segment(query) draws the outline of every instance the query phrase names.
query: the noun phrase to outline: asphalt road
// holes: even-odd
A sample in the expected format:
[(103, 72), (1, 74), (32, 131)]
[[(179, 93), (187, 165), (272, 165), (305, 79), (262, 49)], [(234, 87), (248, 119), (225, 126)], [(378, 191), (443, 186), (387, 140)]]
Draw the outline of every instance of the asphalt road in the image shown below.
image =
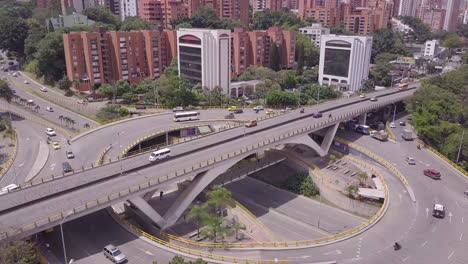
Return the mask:
[[(157, 165), (158, 173), (154, 172), (154, 166), (101, 183), (93, 185), (50, 199), (1, 215), (1, 221), (0, 226), (1, 230), (6, 230), (15, 226), (20, 226), (59, 212), (81, 205), (85, 202), (84, 197), (89, 201), (101, 198), (107, 194), (116, 193), (129, 186), (134, 186), (151, 177), (170, 174), (176, 168), (180, 168), (182, 163), (185, 167), (216, 157), (223, 153), (227, 153), (277, 135), (289, 132), (295, 128), (299, 128), (315, 123), (321, 122), (321, 120), (309, 117), (273, 129), (264, 131), (198, 152), (172, 159), (166, 162)], [(1, 196), (0, 200), (2, 209), (16, 204), (20, 204), (35, 197), (43, 197), (48, 194), (56, 192), (63, 188), (66, 189), (103, 176), (119, 172), (121, 168), (137, 167), (147, 163), (147, 155), (142, 155), (117, 163), (76, 174), (77, 175), (41, 185)], [(174, 156), (184, 153), (189, 150), (245, 133), (242, 127), (213, 135), (209, 137), (178, 145), (173, 147), (172, 152)], [(295, 116), (302, 116), (296, 111), (279, 117), (261, 122), (258, 127), (246, 130), (250, 131), (288, 120)], [(331, 111), (336, 116), (345, 111), (350, 111), (375, 103), (366, 101), (361, 103)], [(380, 101), (393, 100), (402, 96), (398, 94), (385, 97)], [(406, 91), (402, 94), (410, 94), (414, 91)], [(37, 211), (33, 208), (42, 208)], [(322, 105), (318, 109), (326, 107)]]

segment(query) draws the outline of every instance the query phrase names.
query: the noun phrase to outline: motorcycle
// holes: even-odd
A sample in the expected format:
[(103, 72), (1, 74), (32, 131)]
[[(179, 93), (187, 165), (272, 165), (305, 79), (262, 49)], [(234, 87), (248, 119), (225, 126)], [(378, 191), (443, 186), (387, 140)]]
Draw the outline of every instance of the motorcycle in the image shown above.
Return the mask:
[(303, 110), (302, 108), (300, 111), (301, 114), (305, 112), (304, 108)]

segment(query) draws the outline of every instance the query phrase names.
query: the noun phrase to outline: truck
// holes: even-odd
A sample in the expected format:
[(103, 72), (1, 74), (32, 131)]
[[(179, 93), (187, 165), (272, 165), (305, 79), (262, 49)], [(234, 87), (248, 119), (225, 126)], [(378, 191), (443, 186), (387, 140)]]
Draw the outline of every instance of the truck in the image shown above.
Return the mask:
[(404, 129), (402, 133), (401, 134), (402, 138), (405, 140), (413, 140), (413, 132), (409, 129)]
[(379, 131), (374, 131), (371, 136), (376, 139), (382, 141), (387, 141), (389, 136), (387, 132), (384, 130), (377, 130)]

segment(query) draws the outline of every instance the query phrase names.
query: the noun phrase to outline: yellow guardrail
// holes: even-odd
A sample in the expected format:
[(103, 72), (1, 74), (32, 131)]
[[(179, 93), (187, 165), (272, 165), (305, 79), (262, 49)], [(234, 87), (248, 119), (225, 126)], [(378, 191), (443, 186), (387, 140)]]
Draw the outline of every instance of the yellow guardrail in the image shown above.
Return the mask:
[(339, 140), (347, 144), (351, 147), (365, 154), (370, 157), (379, 162), (389, 169), (398, 176), (403, 183), (405, 185), (409, 185), (409, 184), (405, 176), (397, 169), (390, 163), (381, 157), (377, 155), (365, 148), (359, 145), (353, 143), (345, 139), (339, 138)]
[(390, 123), (388, 120), (386, 123), (386, 130), (389, 136), (389, 138), (393, 139), (391, 140), (396, 140), (396, 138), (393, 132), (390, 127)]
[(13, 149), (8, 158), (7, 162), (2, 166), (2, 170), (0, 172), (0, 179), (1, 179), (11, 166), (16, 156), (18, 143), (18, 139), (15, 131), (13, 129), (13, 133), (12, 135), (14, 143)]
[(104, 161), (105, 154), (110, 150), (112, 146), (109, 146), (105, 148), (101, 153), (98, 158), (97, 162), (96, 162), (99, 166), (103, 165)]
[(120, 220), (135, 231), (141, 235), (151, 240), (152, 241), (175, 250), (197, 257), (212, 260), (218, 261), (222, 261), (236, 263), (256, 263), (261, 264), (266, 263), (264, 264), (283, 263), (289, 263), (289, 260), (277, 260), (279, 259), (271, 260), (267, 260), (247, 258), (243, 258), (214, 254), (207, 252), (185, 248), (171, 243), (158, 238), (140, 229), (119, 216)]
[(457, 164), (452, 161), (445, 156), (441, 153), (431, 146), (425, 143), (420, 139), (416, 139), (419, 143), (419, 144), (423, 145), (426, 149), (428, 149), (441, 158), (451, 165), (453, 167), (459, 171), (463, 174), (468, 177), (468, 172), (466, 171)]

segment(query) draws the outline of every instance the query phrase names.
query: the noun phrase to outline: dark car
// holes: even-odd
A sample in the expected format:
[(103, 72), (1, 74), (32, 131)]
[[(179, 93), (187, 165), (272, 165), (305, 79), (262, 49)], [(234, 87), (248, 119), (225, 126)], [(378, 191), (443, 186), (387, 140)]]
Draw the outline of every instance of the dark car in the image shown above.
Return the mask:
[(236, 114), (238, 114), (243, 113), (243, 109), (237, 109), (233, 112)]
[(313, 117), (316, 118), (320, 118), (324, 115), (322, 113), (318, 112), (317, 112), (313, 114)]
[(441, 173), (436, 170), (432, 169), (426, 169), (423, 171), (424, 175), (425, 175), (433, 179), (441, 179)]
[(65, 173), (73, 171), (72, 167), (71, 167), (70, 163), (66, 162), (63, 162), (62, 164), (63, 172)]
[(137, 105), (136, 104), (135, 109), (139, 110), (143, 110), (147, 108), (146, 107), (145, 105)]
[(233, 113), (230, 113), (226, 115), (223, 117), (226, 119), (234, 119), (235, 117)]
[(399, 126), (406, 126), (406, 123), (403, 121), (402, 120), (399, 124), (401, 125)]

